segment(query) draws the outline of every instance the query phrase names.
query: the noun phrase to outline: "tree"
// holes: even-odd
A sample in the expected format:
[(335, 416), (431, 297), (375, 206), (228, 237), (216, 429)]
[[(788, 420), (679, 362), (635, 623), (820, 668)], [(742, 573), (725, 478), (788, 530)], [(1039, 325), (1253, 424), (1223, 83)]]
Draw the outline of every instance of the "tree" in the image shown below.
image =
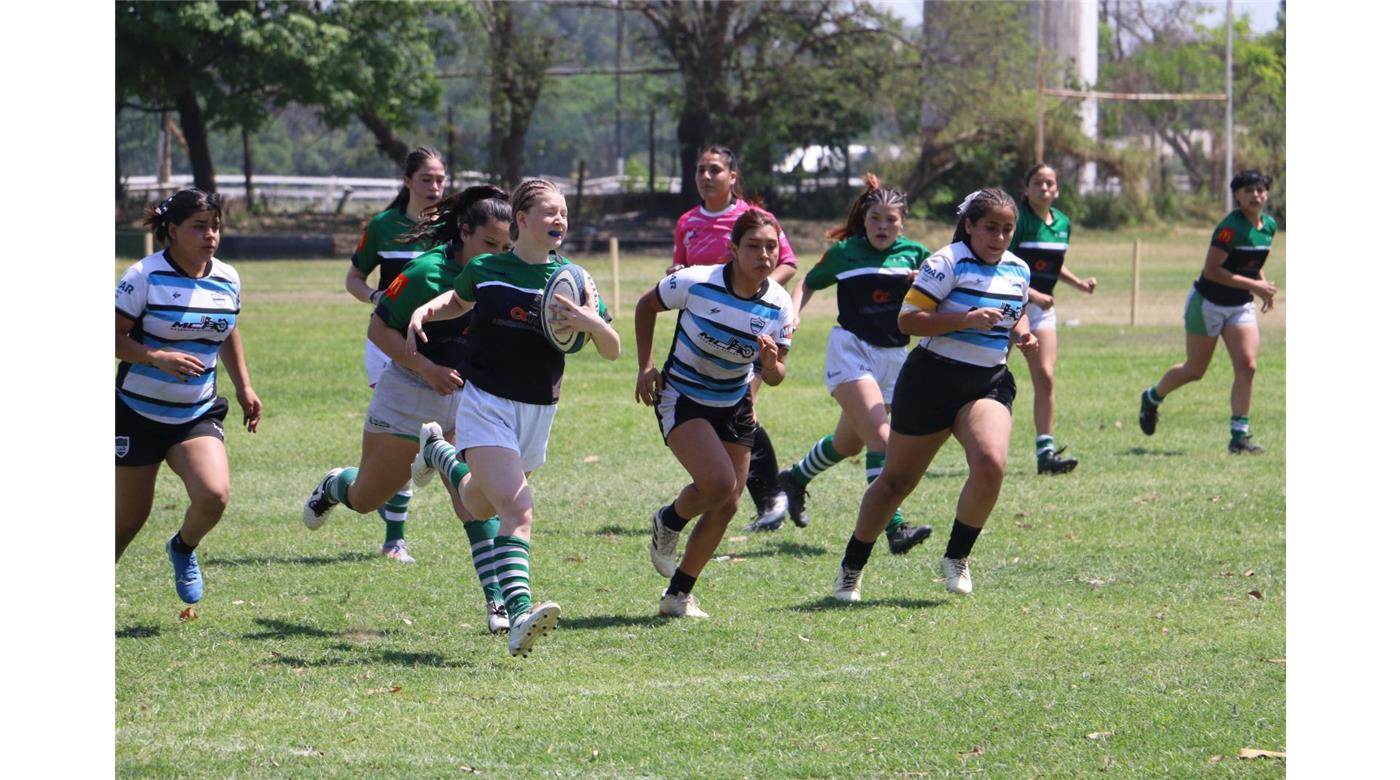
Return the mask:
[(983, 186), (1002, 177), (1005, 168), (1018, 162), (1016, 151), (1034, 124), (1033, 96), (1028, 89), (1035, 79), (1035, 52), (1028, 37), (1024, 4), (1007, 2), (967, 3), (924, 1), (920, 96), (919, 155), (904, 184), (911, 201), (923, 197), (965, 163), (976, 160), (959, 183), (951, 185), (959, 192)]
[[(822, 95), (812, 92), (811, 68), (842, 72), (847, 80), (861, 76), (866, 82), (878, 76), (879, 69), (858, 71), (842, 67), (850, 44), (886, 33), (890, 16), (877, 13), (868, 2), (735, 2), (731, 0), (661, 0), (630, 3), (651, 25), (659, 44), (668, 52), (680, 71), (682, 94), (677, 120), (677, 137), (680, 148), (683, 198), (699, 197), (691, 176), (701, 148), (718, 143), (746, 152), (745, 177), (752, 183), (766, 180), (773, 142), (813, 134), (810, 124), (782, 122), (821, 107), (813, 102)], [(868, 128), (870, 117), (865, 113), (862, 120), (846, 126), (851, 135)], [(847, 99), (838, 108), (853, 109), (859, 118), (862, 101)], [(837, 114), (835, 120), (850, 119), (850, 110)], [(806, 109), (794, 109), (793, 103), (806, 103)]]
[[(536, 9), (529, 5), (500, 0), (480, 0), (476, 5), (478, 18), (486, 33), (490, 66), (490, 143), (489, 156), (491, 172), (502, 182), (517, 182), (523, 177), (525, 143), (531, 117), (537, 105), (545, 83), (545, 71), (550, 63), (550, 39), (540, 32), (540, 20), (530, 18)], [(517, 26), (517, 14), (526, 22)]]
[(392, 123), (404, 120), (410, 109), (435, 107), (439, 89), (432, 75), (432, 36), (424, 22), (424, 8), (407, 4), (339, 2), (328, 7), (299, 3), (209, 1), (188, 3), (123, 2), (116, 5), (118, 105), (145, 111), (177, 110), (197, 187), (215, 192), (214, 167), (208, 141), (208, 128), (260, 129), (273, 111), (295, 101), (316, 107), (325, 123), (335, 128), (356, 116), (375, 132), (382, 148), (392, 152)]

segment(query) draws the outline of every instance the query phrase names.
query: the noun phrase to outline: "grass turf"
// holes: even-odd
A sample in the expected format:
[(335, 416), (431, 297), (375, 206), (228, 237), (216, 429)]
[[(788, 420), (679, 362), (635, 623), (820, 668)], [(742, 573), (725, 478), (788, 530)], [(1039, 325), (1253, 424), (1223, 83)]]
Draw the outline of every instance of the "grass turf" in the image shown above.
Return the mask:
[[(824, 473), (810, 488), (811, 528), (758, 535), (734, 525), (695, 590), (712, 621), (668, 621), (654, 616), (665, 581), (652, 571), (645, 549), (649, 515), (687, 481), (660, 441), (651, 411), (633, 403), (632, 304), (665, 264), (665, 257), (629, 258), (622, 263), (621, 361), (607, 364), (589, 350), (571, 358), (546, 465), (531, 480), (537, 502), (532, 577), (536, 597), (560, 602), (564, 621), (525, 661), (507, 656), (504, 638), (489, 636), (465, 537), (440, 487), (418, 491), (407, 533), (418, 563), (409, 567), (378, 557), (383, 523), (339, 509), (318, 533), (301, 527), (300, 504), (327, 468), (356, 463), (366, 401), (360, 357), (367, 308), (340, 291), (343, 262), (244, 263), (243, 334), (266, 418), (256, 436), (228, 426), (234, 496), (223, 521), (200, 548), (208, 585), (196, 620), (181, 621), (163, 548), (186, 504), (179, 482), (164, 469), (151, 519), (116, 570), (117, 769), (118, 775), (246, 776), (485, 775), (718, 776), (909, 776), (1076, 777), (1103, 770), (1129, 775), (1277, 776), (1283, 763), (1236, 760), (1239, 747), (1284, 750), (1284, 311), (1264, 315), (1252, 423), (1267, 452), (1254, 458), (1226, 455), (1230, 369), (1222, 348), (1208, 377), (1168, 399), (1156, 437), (1145, 438), (1136, 427), (1137, 394), (1183, 355), (1179, 310), (1204, 254), (1206, 231), (1177, 231), (1148, 238), (1137, 328), (1126, 328), (1131, 237), (1077, 232), (1069, 265), (1101, 282), (1093, 298), (1061, 286), (1057, 440), (1083, 461), (1072, 476), (1035, 477), (1030, 381), (1020, 356), (1010, 358), (1019, 386), (1009, 472), (997, 508), (972, 555), (974, 594), (946, 594), (935, 570), (965, 471), (960, 447), (950, 441), (904, 509), (911, 522), (933, 524), (934, 538), (904, 557), (892, 557), (880, 541), (866, 571), (863, 603), (845, 608), (830, 598), (831, 584), (865, 484), (857, 458)], [(832, 428), (839, 411), (820, 383), (826, 333), (834, 318), (834, 293), (823, 291), (804, 315), (783, 386), (763, 389), (757, 409), (786, 466)], [(611, 298), (606, 257), (581, 258)], [(1282, 239), (1267, 266), (1271, 279), (1283, 280)], [(675, 319), (662, 316), (656, 341), (663, 354)]]

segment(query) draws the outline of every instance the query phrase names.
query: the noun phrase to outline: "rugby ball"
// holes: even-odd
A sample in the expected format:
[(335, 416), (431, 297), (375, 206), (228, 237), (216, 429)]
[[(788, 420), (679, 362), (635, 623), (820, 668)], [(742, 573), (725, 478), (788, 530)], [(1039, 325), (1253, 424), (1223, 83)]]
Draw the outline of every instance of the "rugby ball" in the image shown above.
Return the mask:
[(544, 337), (555, 348), (566, 355), (579, 351), (588, 340), (588, 334), (579, 332), (556, 332), (549, 315), (549, 307), (556, 295), (561, 295), (579, 305), (583, 304), (585, 291), (596, 308), (598, 304), (598, 293), (593, 279), (581, 266), (570, 263), (562, 266), (555, 271), (543, 287), (540, 322)]

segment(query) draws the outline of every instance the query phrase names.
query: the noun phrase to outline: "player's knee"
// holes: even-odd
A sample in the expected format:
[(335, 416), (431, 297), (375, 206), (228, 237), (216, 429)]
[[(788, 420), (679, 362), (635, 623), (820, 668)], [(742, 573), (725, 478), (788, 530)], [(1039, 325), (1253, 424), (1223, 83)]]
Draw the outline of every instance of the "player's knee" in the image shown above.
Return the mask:
[(718, 470), (698, 475), (694, 481), (695, 488), (699, 494), (698, 498), (707, 507), (712, 508), (720, 506), (725, 502), (735, 498), (735, 479), (733, 473)]
[(891, 472), (886, 470), (867, 489), (875, 492), (877, 497), (896, 502), (901, 501), (909, 495), (917, 486), (919, 479), (917, 475), (908, 475)]
[(1188, 382), (1193, 382), (1201, 380), (1205, 376), (1207, 365), (1198, 365), (1191, 363), (1182, 364), (1182, 371), (1184, 375), (1184, 380)]
[(221, 486), (208, 486), (191, 492), (190, 497), (192, 507), (196, 512), (204, 517), (215, 518), (221, 517), (230, 502), (230, 492), (228, 484)]
[(1005, 475), (1007, 460), (1006, 452), (974, 451), (967, 454), (967, 459), (971, 476), (975, 479), (992, 479), (999, 480)]
[(1234, 362), (1234, 369), (1236, 377), (1245, 380), (1252, 381), (1256, 372), (1256, 361), (1253, 357)]

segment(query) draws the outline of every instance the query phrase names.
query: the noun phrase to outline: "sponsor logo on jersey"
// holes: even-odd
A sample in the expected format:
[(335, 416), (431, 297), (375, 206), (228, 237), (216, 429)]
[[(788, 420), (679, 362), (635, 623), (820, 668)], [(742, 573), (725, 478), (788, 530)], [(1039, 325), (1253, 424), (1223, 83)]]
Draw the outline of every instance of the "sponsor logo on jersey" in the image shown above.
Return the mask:
[(878, 303), (888, 303), (891, 299), (890, 291), (876, 289), (878, 290), (873, 291), (871, 297), (873, 302)]
[(177, 300), (181, 297), (181, 293), (177, 292), (173, 292), (171, 298), (172, 296), (172, 300)]
[(120, 282), (117, 288), (118, 292), (125, 293), (129, 294), (134, 293), (134, 286), (129, 283), (125, 282)]
[(1232, 228), (1226, 227), (1220, 229), (1217, 234), (1217, 240), (1223, 243), (1229, 244), (1234, 239), (1234, 233)]
[(731, 337), (728, 342), (723, 342), (702, 331), (698, 334), (700, 339), (715, 349), (739, 356), (746, 361), (752, 360), (755, 354), (755, 349), (738, 342), (737, 338)]
[(221, 318), (217, 319), (205, 315), (199, 323), (187, 322), (176, 322), (171, 325), (171, 330), (186, 331), (204, 331), (211, 330), (220, 333), (226, 332), (229, 327), (229, 321)]
[(368, 233), (367, 228), (362, 232), (361, 238), (355, 249), (355, 253), (358, 253), (363, 250), (367, 242), (368, 237)]
[(218, 305), (224, 305), (228, 303), (228, 297), (219, 293), (211, 293), (211, 303)]
[(385, 294), (392, 299), (396, 299), (401, 291), (407, 285), (407, 279), (402, 273), (394, 278), (393, 282), (386, 289)]
[(712, 307), (709, 312), (711, 315), (718, 314), (722, 312), (722, 308), (718, 307)]
[(527, 310), (518, 306), (510, 308), (509, 315), (511, 319), (520, 322), (528, 321), (529, 316)]
[(116, 457), (121, 458), (126, 456), (129, 451), (129, 436), (115, 436), (115, 451)]
[(765, 319), (755, 316), (750, 319), (749, 325), (751, 332), (756, 335), (760, 333), (767, 323)]

